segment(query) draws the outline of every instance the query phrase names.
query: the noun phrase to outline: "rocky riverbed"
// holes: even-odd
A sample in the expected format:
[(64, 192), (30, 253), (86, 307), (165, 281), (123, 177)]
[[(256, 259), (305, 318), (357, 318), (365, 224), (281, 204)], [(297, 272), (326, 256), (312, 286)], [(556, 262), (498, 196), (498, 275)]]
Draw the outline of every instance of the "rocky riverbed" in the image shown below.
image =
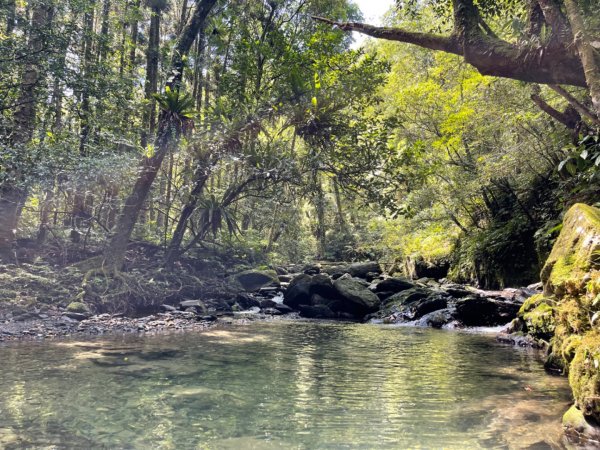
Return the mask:
[[(442, 280), (426, 278), (415, 280), (384, 274), (379, 264), (374, 262), (347, 264), (311, 264), (304, 266), (291, 265), (270, 270), (246, 270), (230, 276), (226, 279), (232, 293), (219, 299), (191, 299), (168, 301), (140, 317), (126, 317), (121, 314), (93, 314), (93, 307), (78, 301), (54, 305), (35, 303), (29, 305), (3, 304), (0, 310), (0, 341), (82, 335), (98, 335), (110, 333), (157, 333), (204, 329), (218, 322), (271, 319), (284, 316), (298, 318), (338, 320), (444, 328), (458, 328), (505, 325), (515, 318), (524, 300), (536, 293), (538, 286), (498, 291), (484, 291)], [(505, 341), (517, 345), (531, 345), (535, 343), (516, 341), (513, 336), (505, 335)]]

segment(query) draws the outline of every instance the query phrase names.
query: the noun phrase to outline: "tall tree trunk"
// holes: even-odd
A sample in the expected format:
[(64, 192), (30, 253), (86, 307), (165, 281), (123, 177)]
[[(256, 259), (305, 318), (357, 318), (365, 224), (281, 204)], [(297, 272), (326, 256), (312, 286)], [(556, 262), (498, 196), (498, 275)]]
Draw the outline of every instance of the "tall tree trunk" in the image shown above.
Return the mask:
[(142, 147), (146, 147), (149, 138), (155, 132), (156, 112), (156, 103), (152, 95), (157, 94), (158, 86), (158, 76), (159, 56), (160, 34), (161, 10), (154, 8), (151, 13), (151, 17), (146, 56), (147, 60), (146, 69), (145, 92), (145, 99), (148, 103), (143, 115), (143, 123), (145, 128), (143, 132), (141, 141)]
[(136, 16), (133, 20), (131, 24), (131, 47), (129, 51), (129, 59), (128, 63), (129, 69), (131, 75), (135, 69), (135, 61), (138, 39), (139, 30), (139, 26), (137, 16), (140, 8), (141, 0), (135, 0), (134, 5)]
[[(79, 156), (85, 159), (88, 155), (88, 144), (91, 131), (91, 108), (89, 87), (88, 83), (92, 83), (94, 78), (92, 73), (93, 59), (93, 45), (95, 6), (95, 0), (90, 4), (90, 10), (85, 12), (84, 19), (84, 34), (82, 70), (85, 81), (81, 95), (81, 111), (80, 115), (81, 119), (80, 129)], [(76, 184), (73, 202), (72, 221), (73, 228), (80, 228), (83, 224), (84, 220), (90, 216), (86, 208), (86, 195), (84, 191), (84, 186), (78, 181)]]
[[(134, 186), (133, 190), (127, 199), (118, 220), (115, 233), (109, 243), (103, 255), (103, 264), (119, 271), (124, 261), (125, 251), (140, 211), (146, 199), (163, 160), (170, 148), (173, 136), (173, 118), (169, 113), (162, 111), (159, 120), (157, 137), (155, 143), (156, 153), (151, 157), (146, 157), (142, 162), (142, 170)], [(172, 68), (173, 78), (169, 80), (170, 87), (178, 90), (182, 79), (184, 58), (188, 53), (199, 31), (202, 27), (207, 17), (217, 0), (197, 0), (191, 18), (182, 31), (177, 41), (172, 60)]]
[(16, 0), (8, 0), (6, 6), (7, 10), (6, 19), (6, 34), (8, 35), (12, 33), (14, 29), (15, 25), (16, 15)]
[(600, 65), (595, 55), (595, 51), (591, 44), (591, 41), (585, 27), (584, 21), (577, 0), (564, 0), (568, 18), (574, 35), (574, 42), (578, 51), (584, 71), (586, 81), (597, 117), (600, 118)]
[[(41, 1), (32, 3), (31, 31), (28, 40), (28, 46), (34, 56), (30, 56), (23, 73), (21, 80), (18, 106), (13, 117), (13, 134), (11, 138), (12, 144), (23, 151), (32, 138), (35, 124), (38, 96), (36, 89), (40, 82), (41, 63), (44, 59), (39, 56), (43, 52), (45, 32), (52, 19), (52, 8)], [(12, 180), (6, 182), (0, 186), (0, 259), (7, 261), (14, 261), (14, 246), (20, 213), (28, 193), (25, 183), (26, 181), (21, 173), (15, 173)]]
[(326, 242), (325, 210), (325, 197), (320, 177), (318, 170), (315, 170), (313, 175), (314, 179), (314, 187), (315, 191), (313, 197), (313, 204), (315, 208), (316, 216), (316, 222), (315, 235), (317, 242), (317, 258), (320, 259), (325, 256)]

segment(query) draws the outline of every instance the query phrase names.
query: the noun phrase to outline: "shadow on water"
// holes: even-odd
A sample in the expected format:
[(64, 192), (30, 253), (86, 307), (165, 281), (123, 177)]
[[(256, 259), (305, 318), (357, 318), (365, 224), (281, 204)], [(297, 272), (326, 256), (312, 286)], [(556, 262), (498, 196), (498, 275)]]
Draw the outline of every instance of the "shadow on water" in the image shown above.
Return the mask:
[(17, 448), (55, 445), (60, 448), (301, 448), (562, 448), (560, 417), (570, 399), (566, 380), (545, 375), (537, 354), (499, 345), (489, 336), (431, 330), (348, 324), (295, 323), (291, 322), (214, 329), (202, 334), (138, 337), (131, 336), (83, 342), (66, 341), (41, 345), (21, 344), (0, 348), (0, 375), (4, 385), (0, 401), (0, 448)]

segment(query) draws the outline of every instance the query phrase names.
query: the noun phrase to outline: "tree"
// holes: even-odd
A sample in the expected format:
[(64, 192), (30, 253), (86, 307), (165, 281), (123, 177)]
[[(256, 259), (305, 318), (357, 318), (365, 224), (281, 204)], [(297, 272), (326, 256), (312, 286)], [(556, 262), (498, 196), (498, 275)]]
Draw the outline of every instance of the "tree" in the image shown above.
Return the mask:
[[(581, 0), (534, 0), (527, 3), (525, 12), (529, 23), (516, 39), (509, 40), (493, 30), (494, 20), (501, 16), (519, 16), (512, 2), (461, 0), (452, 0), (451, 32), (446, 35), (428, 32), (417, 32), (402, 28), (388, 27), (379, 27), (357, 22), (338, 22), (314, 15), (315, 20), (340, 28), (345, 31), (355, 31), (377, 38), (403, 42), (429, 49), (458, 55), (484, 75), (503, 77), (529, 82), (547, 84), (563, 84), (588, 88), (598, 114), (600, 75), (597, 52), (592, 46), (593, 39), (597, 40), (600, 35), (597, 28), (593, 33), (586, 29), (582, 16), (585, 9), (592, 9), (594, 3)], [(418, 10), (426, 5), (433, 6), (439, 16), (443, 16), (446, 7), (450, 0), (431, 0), (427, 2), (407, 2)], [(519, 1), (516, 6), (523, 7)]]
[[(43, 62), (42, 55), (45, 51), (44, 40), (52, 19), (53, 7), (42, 1), (36, 1), (31, 4), (31, 22), (28, 30), (27, 46), (30, 52), (26, 54), (26, 63), (21, 76), (19, 92), (13, 119), (13, 132), (9, 144), (17, 152), (27, 153), (27, 146), (32, 138), (36, 119), (36, 113), (39, 97), (39, 84), (43, 77), (40, 72)], [(15, 240), (20, 213), (27, 196), (27, 187), (20, 168), (13, 166), (11, 174), (8, 167), (1, 167), (0, 180), (0, 259), (7, 261), (14, 261), (13, 245)], [(11, 32), (14, 28), (9, 24), (8, 28)]]
[(144, 157), (141, 166), (140, 174), (131, 193), (127, 198), (121, 212), (113, 235), (104, 253), (102, 265), (118, 271), (123, 263), (128, 242), (142, 207), (164, 158), (170, 149), (171, 142), (181, 134), (185, 119), (185, 111), (189, 108), (184, 106), (184, 96), (180, 91), (184, 67), (184, 61), (207, 17), (217, 0), (197, 0), (190, 18), (178, 37), (173, 53), (171, 64), (171, 76), (167, 83), (165, 99), (171, 98), (171, 102), (167, 101), (159, 116), (157, 136), (154, 143), (155, 153)]

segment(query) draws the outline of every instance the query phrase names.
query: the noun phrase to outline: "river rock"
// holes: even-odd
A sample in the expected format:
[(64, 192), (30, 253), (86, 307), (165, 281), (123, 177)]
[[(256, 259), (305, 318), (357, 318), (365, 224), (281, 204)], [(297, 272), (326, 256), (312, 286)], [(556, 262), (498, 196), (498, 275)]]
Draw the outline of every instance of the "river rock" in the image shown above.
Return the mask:
[(233, 275), (233, 279), (240, 284), (243, 289), (247, 291), (256, 291), (265, 286), (273, 284), (279, 286), (279, 281), (276, 272), (272, 270), (247, 270)]
[(445, 308), (426, 314), (422, 317), (421, 317), (417, 323), (418, 326), (437, 328), (442, 328), (452, 322), (453, 318), (453, 314), (451, 309)]
[(281, 315), (283, 314), (280, 310), (276, 308), (271, 307), (269, 308), (265, 308), (261, 310), (262, 312), (263, 313), (269, 315)]
[(322, 268), (322, 272), (326, 273), (332, 277), (334, 279), (336, 279), (340, 277), (345, 273), (347, 273), (348, 269), (348, 265), (332, 265), (330, 266), (326, 266)]
[(318, 264), (307, 264), (302, 268), (302, 272), (305, 274), (310, 275), (315, 275), (320, 273), (321, 271), (321, 266)]
[(413, 283), (406, 278), (402, 277), (391, 277), (383, 280), (375, 284), (372, 290), (376, 293), (389, 292), (393, 294), (410, 289), (416, 287)]
[(311, 294), (316, 294), (327, 297), (334, 296), (336, 291), (335, 290), (331, 279), (327, 275), (323, 274), (318, 274), (313, 276), (310, 282), (310, 290)]
[(432, 293), (429, 289), (422, 287), (415, 287), (399, 292), (389, 297), (385, 301), (386, 305), (392, 304), (401, 305), (414, 302), (418, 300), (423, 299), (427, 297)]
[(380, 302), (379, 298), (362, 284), (356, 280), (340, 278), (333, 283), (343, 305), (342, 308), (346, 311), (359, 316), (363, 316), (376, 310), (380, 306)]
[(261, 309), (272, 308), (276, 307), (277, 306), (277, 302), (276, 302), (271, 299), (265, 299), (261, 301), (259, 305)]
[(336, 317), (336, 314), (328, 307), (324, 305), (300, 305), (300, 312), (301, 316), (308, 318), (313, 318), (330, 319)]
[(189, 312), (195, 312), (196, 314), (203, 315), (207, 313), (207, 308), (205, 304), (200, 300), (188, 300), (180, 302), (179, 306), (181, 310)]
[(290, 283), (284, 294), (284, 303), (290, 307), (296, 309), (298, 309), (301, 304), (310, 304), (312, 294), (311, 289), (312, 276), (306, 274), (302, 274), (295, 277)]
[(354, 277), (362, 278), (366, 279), (369, 273), (377, 274), (377, 275), (382, 273), (381, 266), (376, 262), (370, 261), (372, 262), (355, 263), (351, 264), (348, 268), (348, 273)]
[(283, 314), (288, 314), (293, 312), (294, 310), (287, 305), (283, 304), (278, 304), (274, 307)]
[(441, 288), (451, 296), (455, 298), (461, 298), (466, 297), (474, 293), (463, 286), (458, 284), (446, 284)]
[(65, 312), (63, 315), (68, 318), (73, 320), (80, 321), (86, 320), (89, 316), (90, 315), (80, 313), (72, 312)]
[(456, 301), (456, 318), (466, 326), (493, 326), (506, 324), (516, 317), (520, 307), (519, 304), (507, 300), (503, 301), (488, 298), (477, 295), (471, 295)]

